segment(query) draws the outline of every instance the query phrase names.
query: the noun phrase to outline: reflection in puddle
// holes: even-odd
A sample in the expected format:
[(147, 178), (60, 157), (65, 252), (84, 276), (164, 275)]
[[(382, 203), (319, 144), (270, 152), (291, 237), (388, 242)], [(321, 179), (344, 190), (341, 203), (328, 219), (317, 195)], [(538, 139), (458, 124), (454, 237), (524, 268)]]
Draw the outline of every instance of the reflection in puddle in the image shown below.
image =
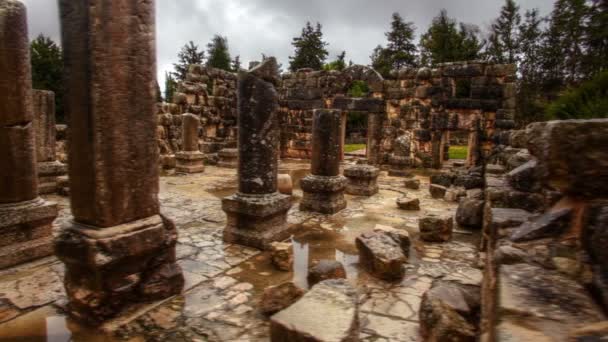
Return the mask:
[(295, 240), (293, 240), (294, 263), (293, 268), (293, 282), (298, 286), (302, 288), (308, 288), (307, 276), (308, 272), (309, 264), (309, 244), (305, 242), (301, 243)]

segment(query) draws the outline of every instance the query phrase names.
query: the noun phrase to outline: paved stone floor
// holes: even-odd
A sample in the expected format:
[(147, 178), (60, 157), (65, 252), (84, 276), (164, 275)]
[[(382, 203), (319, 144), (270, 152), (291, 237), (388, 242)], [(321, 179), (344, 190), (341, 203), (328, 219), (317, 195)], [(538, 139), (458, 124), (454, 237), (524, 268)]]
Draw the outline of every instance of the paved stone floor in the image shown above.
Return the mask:
[[(416, 237), (419, 216), (431, 212), (455, 212), (456, 204), (432, 199), (428, 192), (428, 176), (416, 176), (422, 183), (421, 190), (405, 190), (402, 178), (388, 177), (384, 171), (379, 178), (380, 193), (370, 198), (347, 196), (348, 208), (334, 216), (300, 212), (297, 204), (302, 194), (298, 186), (299, 179), (308, 174), (308, 162), (283, 161), (279, 172), (291, 174), (295, 181), (294, 204), (289, 213), (289, 223), (300, 226), (294, 238), (294, 272), (279, 272), (271, 265), (268, 254), (250, 248), (222, 243), (221, 236), (226, 217), (221, 208), (220, 198), (233, 193), (236, 186), (236, 170), (208, 166), (203, 174), (185, 176), (168, 174), (161, 177), (160, 198), (163, 213), (174, 220), (179, 230), (178, 257), (186, 276), (186, 288), (183, 295), (161, 302), (136, 307), (122, 317), (103, 326), (106, 333), (91, 331), (67, 319), (60, 308), (65, 299), (61, 281), (63, 265), (52, 257), (0, 272), (0, 341), (268, 341), (268, 320), (256, 310), (257, 304), (264, 287), (291, 280), (307, 288), (306, 274), (308, 266), (321, 259), (337, 259), (345, 265), (348, 278), (360, 291), (361, 340), (366, 341), (418, 341), (418, 310), (422, 295), (437, 278), (479, 285), (482, 275), (477, 267), (477, 233), (457, 229), (453, 241), (441, 244), (420, 243)], [(361, 233), (372, 230), (378, 224), (408, 230), (414, 237), (406, 277), (400, 283), (387, 283), (373, 278), (359, 268), (354, 239)], [(409, 196), (420, 198), (422, 211), (412, 212), (399, 210), (394, 202), (407, 191)], [(56, 222), (57, 226), (69, 219), (69, 203), (64, 197), (50, 196), (61, 206), (61, 213)]]

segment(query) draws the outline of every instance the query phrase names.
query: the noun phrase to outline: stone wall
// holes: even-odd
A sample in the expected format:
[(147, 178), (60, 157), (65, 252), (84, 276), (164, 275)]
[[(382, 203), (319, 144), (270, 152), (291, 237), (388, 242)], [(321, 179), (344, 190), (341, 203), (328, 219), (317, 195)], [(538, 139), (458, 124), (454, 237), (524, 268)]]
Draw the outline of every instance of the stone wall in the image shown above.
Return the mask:
[[(411, 166), (440, 167), (446, 155), (450, 131), (467, 132), (470, 151), (468, 165), (479, 165), (484, 156), (488, 156), (498, 138), (500, 129), (512, 129), (515, 104), (515, 65), (496, 65), (480, 62), (446, 63), (434, 69), (425, 68), (415, 69), (408, 68), (392, 72), (390, 79), (384, 79), (373, 70), (362, 66), (349, 67), (342, 72), (334, 71), (314, 71), (307, 69), (284, 75), (281, 89), (282, 125), (282, 141), (281, 152), (283, 157), (310, 158), (311, 120), (313, 110), (319, 108), (342, 109), (346, 114), (350, 111), (360, 111), (378, 114), (375, 121), (381, 131), (372, 139), (378, 139), (377, 164), (407, 164)], [(366, 98), (354, 100), (346, 97), (349, 88), (357, 80), (365, 81), (371, 90)]]
[(190, 113), (199, 116), (201, 120), (201, 129), (199, 133), (201, 151), (205, 153), (208, 164), (213, 164), (217, 162), (217, 153), (223, 148), (236, 146), (236, 74), (200, 65), (194, 65), (190, 67), (185, 81), (178, 84), (177, 90), (171, 103), (158, 104), (157, 108), (158, 120), (157, 132), (162, 165), (168, 169), (174, 166), (173, 154), (181, 150), (181, 114)]

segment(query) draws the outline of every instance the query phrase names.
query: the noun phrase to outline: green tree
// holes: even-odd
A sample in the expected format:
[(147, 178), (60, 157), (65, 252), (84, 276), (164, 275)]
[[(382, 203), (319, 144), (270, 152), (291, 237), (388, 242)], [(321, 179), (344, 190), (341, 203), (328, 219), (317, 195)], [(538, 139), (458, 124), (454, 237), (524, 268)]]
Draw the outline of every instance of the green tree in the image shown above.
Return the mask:
[(584, 62), (584, 68), (583, 72), (587, 77), (603, 71), (608, 70), (608, 0), (592, 0), (589, 4), (589, 8), (587, 18), (587, 25), (584, 40), (584, 44), (586, 52), (586, 58)]
[(346, 53), (344, 50), (342, 53), (337, 56), (336, 60), (333, 61), (325, 65), (323, 69), (328, 71), (332, 70), (336, 70), (340, 71), (345, 69), (346, 67), (345, 57)]
[(231, 68), (232, 72), (237, 72), (241, 69), (241, 65), (240, 56), (236, 56), (232, 61), (231, 64)]
[(63, 102), (64, 96), (62, 77), (63, 64), (61, 48), (51, 39), (41, 34), (31, 42), (30, 47), (32, 74), (32, 85), (34, 89), (49, 90), (55, 92), (56, 121), (60, 123), (64, 123), (65, 119)]
[(420, 41), (420, 48), (421, 64), (426, 65), (435, 65), (441, 63), (468, 60), (478, 59), (484, 43), (479, 37), (479, 30), (476, 26), (462, 23), (459, 26), (455, 19), (449, 17), (446, 10), (442, 9), (439, 14), (433, 20), (427, 32), (422, 35)]
[(228, 71), (232, 70), (231, 69), (231, 58), (229, 52), (228, 43), (227, 38), (219, 35), (215, 35), (212, 40), (207, 46), (207, 66)]
[(519, 34), (518, 29), (521, 22), (521, 16), (519, 12), (519, 7), (514, 0), (507, 0), (501, 9), (500, 15), (491, 26), (491, 31), (487, 54), (490, 61), (498, 63), (516, 63), (519, 51)]
[(592, 79), (581, 84), (580, 86), (570, 89), (564, 93), (554, 102), (547, 108), (547, 117), (551, 119), (558, 119), (562, 120), (569, 119), (579, 119), (602, 118), (608, 117), (608, 71), (604, 71)]
[(292, 43), (295, 49), (294, 56), (290, 56), (290, 71), (296, 71), (302, 68), (311, 68), (315, 70), (321, 70), (328, 55), (328, 51), (326, 49), (327, 43), (323, 41), (322, 26), (318, 22), (315, 29), (308, 21), (306, 25), (302, 30), (301, 36), (293, 38)]
[(405, 22), (399, 13), (396, 12), (392, 14), (391, 31), (384, 33), (388, 41), (387, 49), (391, 62), (391, 67), (398, 70), (403, 67), (409, 66), (412, 67), (417, 65), (416, 60), (417, 49), (414, 43), (415, 29), (413, 22)]
[(157, 79), (156, 84), (156, 99), (158, 103), (163, 102), (163, 96)]
[(174, 74), (170, 72), (165, 72), (165, 95), (164, 97), (166, 102), (172, 102), (173, 100), (173, 96), (176, 90), (177, 86), (177, 82), (174, 77)]
[(204, 51), (199, 51), (199, 47), (191, 41), (188, 44), (184, 45), (178, 54), (178, 63), (173, 64), (175, 70), (174, 75), (175, 81), (181, 81), (185, 80), (190, 65), (197, 64), (203, 64), (205, 54)]
[(373, 51), (371, 57), (370, 55), (371, 60), (371, 64), (372, 68), (382, 75), (384, 77), (388, 77), (392, 68), (392, 62), (388, 50), (384, 48), (379, 44)]

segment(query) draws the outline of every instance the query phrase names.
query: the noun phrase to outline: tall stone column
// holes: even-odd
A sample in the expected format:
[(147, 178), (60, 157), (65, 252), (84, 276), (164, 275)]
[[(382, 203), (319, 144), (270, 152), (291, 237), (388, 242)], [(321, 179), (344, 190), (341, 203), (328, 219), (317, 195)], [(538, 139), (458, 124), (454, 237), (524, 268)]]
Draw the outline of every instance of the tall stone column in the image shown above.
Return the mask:
[(36, 164), (35, 133), (33, 118), (31, 73), (26, 13), (26, 7), (18, 0), (0, 0), (0, 269), (52, 254), (52, 223), (57, 215), (57, 206), (38, 197)]
[(57, 177), (67, 174), (67, 166), (56, 159), (56, 132), (55, 109), (55, 95), (52, 91), (38, 90), (33, 90), (34, 123), (35, 123), (38, 179), (39, 184), (38, 189), (39, 193), (44, 194), (53, 193), (57, 191)]
[(74, 220), (65, 226), (55, 242), (55, 254), (66, 264), (65, 287), (69, 302), (67, 309), (73, 316), (90, 324), (99, 324), (118, 315), (125, 307), (134, 302), (161, 299), (178, 293), (183, 289), (184, 280), (181, 270), (176, 263), (175, 248), (177, 233), (172, 221), (160, 215), (158, 197), (159, 186), (158, 149), (156, 138), (155, 97), (156, 73), (154, 0), (59, 0), (65, 68), (66, 108), (70, 123), (68, 134), (68, 148), (71, 208)]
[(291, 197), (277, 192), (279, 134), (278, 119), (278, 95), (276, 88), (279, 82), (278, 68), (276, 58), (270, 57), (250, 71), (240, 71), (238, 81), (238, 178), (239, 182), (237, 193), (222, 200), (222, 206), (227, 215), (227, 225), (224, 231), (224, 241), (250, 246), (261, 249), (268, 249), (270, 243), (288, 238), (291, 232), (286, 221), (287, 212), (291, 206)]
[(340, 149), (341, 131), (340, 110), (319, 109), (314, 111), (313, 118), (313, 125), (311, 174), (301, 180), (301, 186), (304, 193), (300, 206), (300, 210), (305, 210), (314, 211), (322, 213), (333, 214), (345, 208), (347, 204), (344, 196), (344, 192), (346, 185), (346, 178), (340, 175), (340, 165), (341, 153)]
[(186, 173), (199, 173), (204, 171), (204, 156), (199, 147), (199, 136), (198, 136), (200, 125), (200, 119), (196, 115), (187, 113), (182, 115), (182, 151), (176, 153), (176, 171)]

